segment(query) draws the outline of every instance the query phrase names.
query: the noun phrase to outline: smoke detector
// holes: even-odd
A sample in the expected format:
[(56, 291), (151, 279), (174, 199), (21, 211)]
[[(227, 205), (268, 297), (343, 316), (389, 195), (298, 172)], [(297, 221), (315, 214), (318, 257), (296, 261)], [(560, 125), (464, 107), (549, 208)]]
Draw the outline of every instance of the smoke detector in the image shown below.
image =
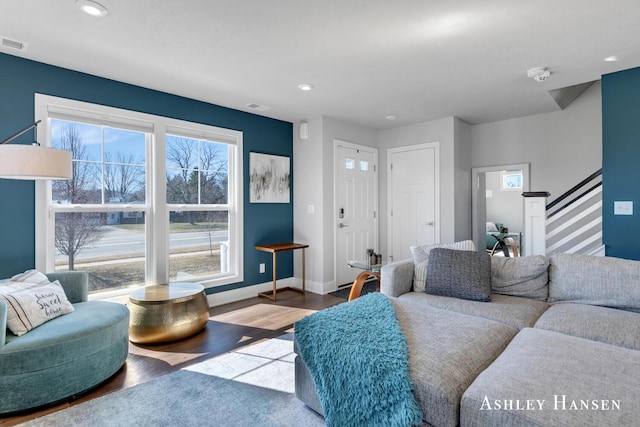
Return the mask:
[(533, 78), (535, 81), (540, 82), (546, 81), (550, 76), (551, 72), (546, 69), (548, 68), (540, 67), (535, 67), (528, 70), (527, 71), (527, 75), (529, 78)]

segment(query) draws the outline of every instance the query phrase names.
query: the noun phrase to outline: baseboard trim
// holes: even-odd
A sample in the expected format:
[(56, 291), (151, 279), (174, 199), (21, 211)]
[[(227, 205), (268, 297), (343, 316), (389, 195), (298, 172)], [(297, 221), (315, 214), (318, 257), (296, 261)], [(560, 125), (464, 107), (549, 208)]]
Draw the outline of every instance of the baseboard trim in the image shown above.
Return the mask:
[[(251, 298), (259, 296), (257, 293), (271, 291), (273, 288), (273, 281), (262, 283), (222, 292), (207, 295), (208, 303), (210, 307), (218, 306)], [(278, 288), (291, 287), (300, 287), (295, 278), (291, 277), (289, 278), (278, 279), (277, 286)], [(318, 293), (308, 287), (307, 287), (307, 292)]]
[[(210, 307), (214, 307), (255, 297), (261, 292), (266, 292), (273, 289), (273, 281), (262, 283), (222, 292), (207, 295), (208, 303)], [(321, 283), (307, 280), (305, 286), (307, 292), (319, 295), (325, 295), (336, 290), (335, 281)], [(279, 279), (277, 283), (278, 288), (291, 287), (301, 288), (301, 279), (294, 277)]]

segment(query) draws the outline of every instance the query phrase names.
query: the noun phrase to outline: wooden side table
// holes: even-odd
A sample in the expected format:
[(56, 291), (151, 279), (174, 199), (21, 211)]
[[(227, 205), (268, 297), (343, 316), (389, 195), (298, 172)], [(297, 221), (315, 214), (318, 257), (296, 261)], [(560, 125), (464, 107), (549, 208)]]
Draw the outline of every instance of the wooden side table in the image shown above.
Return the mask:
[(259, 293), (258, 296), (264, 297), (276, 301), (277, 288), (276, 284), (277, 282), (277, 275), (276, 271), (277, 263), (277, 253), (285, 251), (289, 251), (298, 249), (302, 249), (302, 288), (288, 287), (281, 288), (280, 290), (291, 290), (305, 294), (305, 249), (309, 247), (309, 244), (291, 243), (281, 243), (279, 244), (258, 245), (254, 248), (259, 251), (268, 252), (272, 253), (273, 281), (273, 290)]

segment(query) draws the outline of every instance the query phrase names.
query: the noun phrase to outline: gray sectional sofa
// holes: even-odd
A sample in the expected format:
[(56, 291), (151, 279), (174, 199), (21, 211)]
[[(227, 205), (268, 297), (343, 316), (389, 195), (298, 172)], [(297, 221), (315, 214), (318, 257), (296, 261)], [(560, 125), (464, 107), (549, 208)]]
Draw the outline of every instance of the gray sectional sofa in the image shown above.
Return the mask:
[[(424, 425), (443, 426), (611, 426), (638, 425), (640, 418), (640, 308), (640, 262), (603, 257), (558, 254), (548, 257), (491, 258), (491, 300), (487, 302), (433, 295), (413, 290), (414, 272), (418, 265), (412, 260), (400, 261), (384, 267), (381, 274), (381, 292), (389, 296), (409, 344), (409, 362), (415, 397), (422, 410)], [(296, 357), (296, 393), (299, 399), (321, 414), (322, 409), (310, 374), (301, 358)]]

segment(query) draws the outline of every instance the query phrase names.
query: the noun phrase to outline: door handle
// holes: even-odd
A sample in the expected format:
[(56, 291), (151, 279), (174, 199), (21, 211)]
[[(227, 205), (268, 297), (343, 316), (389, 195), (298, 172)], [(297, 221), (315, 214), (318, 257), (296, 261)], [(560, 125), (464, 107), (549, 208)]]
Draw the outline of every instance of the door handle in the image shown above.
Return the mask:
[(433, 227), (434, 225), (434, 221), (430, 221), (425, 224), (425, 225), (429, 227)]
[(348, 224), (340, 223), (339, 222), (338, 227), (341, 228), (348, 227)]

